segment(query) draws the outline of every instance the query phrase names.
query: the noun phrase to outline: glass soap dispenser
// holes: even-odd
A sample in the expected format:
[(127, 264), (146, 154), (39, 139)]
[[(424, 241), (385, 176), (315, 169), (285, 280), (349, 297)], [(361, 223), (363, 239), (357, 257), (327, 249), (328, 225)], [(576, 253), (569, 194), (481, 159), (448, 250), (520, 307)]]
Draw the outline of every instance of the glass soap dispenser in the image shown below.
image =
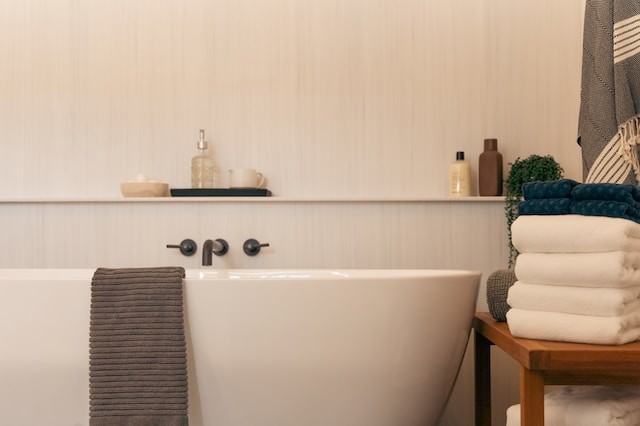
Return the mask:
[(198, 154), (192, 158), (191, 167), (191, 184), (192, 188), (214, 188), (215, 168), (215, 161), (209, 156), (207, 151), (208, 145), (205, 139), (205, 131), (201, 128), (199, 141), (197, 143)]

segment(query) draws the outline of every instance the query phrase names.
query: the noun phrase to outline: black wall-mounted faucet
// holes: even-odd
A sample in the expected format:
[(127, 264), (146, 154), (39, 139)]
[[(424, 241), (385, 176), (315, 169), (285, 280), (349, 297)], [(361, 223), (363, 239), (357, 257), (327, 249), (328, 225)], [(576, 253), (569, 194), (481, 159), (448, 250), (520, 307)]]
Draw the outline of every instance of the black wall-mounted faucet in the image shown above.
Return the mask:
[(223, 239), (218, 239), (214, 240), (208, 239), (204, 242), (203, 248), (202, 261), (203, 266), (212, 266), (212, 254), (219, 256), (221, 256), (227, 253), (229, 246), (227, 242)]

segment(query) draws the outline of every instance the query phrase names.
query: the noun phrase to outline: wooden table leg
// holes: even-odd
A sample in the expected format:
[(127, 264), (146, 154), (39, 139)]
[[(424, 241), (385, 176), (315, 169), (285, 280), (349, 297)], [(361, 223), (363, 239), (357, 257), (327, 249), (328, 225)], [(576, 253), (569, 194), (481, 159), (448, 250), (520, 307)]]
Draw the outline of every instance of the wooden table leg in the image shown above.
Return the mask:
[(491, 426), (491, 381), (490, 352), (491, 342), (476, 331), (474, 340), (475, 350), (475, 426)]
[(520, 369), (520, 392), (521, 426), (544, 426), (544, 379), (541, 371), (536, 371), (527, 369), (521, 366)]

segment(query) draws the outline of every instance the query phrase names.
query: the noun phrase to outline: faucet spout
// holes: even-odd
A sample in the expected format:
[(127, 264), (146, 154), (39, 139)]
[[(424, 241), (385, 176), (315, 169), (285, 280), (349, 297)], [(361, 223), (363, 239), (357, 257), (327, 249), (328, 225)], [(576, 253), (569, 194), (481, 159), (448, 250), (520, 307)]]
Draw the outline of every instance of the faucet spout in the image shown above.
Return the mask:
[(203, 248), (202, 261), (202, 266), (211, 266), (213, 262), (212, 261), (212, 254), (219, 256), (221, 256), (227, 253), (229, 247), (227, 242), (223, 239), (218, 239), (214, 240), (208, 239), (204, 242)]

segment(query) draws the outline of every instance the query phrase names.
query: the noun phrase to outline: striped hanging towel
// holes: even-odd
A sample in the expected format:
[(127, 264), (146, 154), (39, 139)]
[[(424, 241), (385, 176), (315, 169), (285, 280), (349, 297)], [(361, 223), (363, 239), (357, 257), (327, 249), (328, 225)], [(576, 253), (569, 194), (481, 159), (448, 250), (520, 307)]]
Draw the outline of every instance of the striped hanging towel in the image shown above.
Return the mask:
[(586, 183), (630, 183), (637, 184), (640, 180), (640, 164), (638, 160), (638, 148), (640, 144), (640, 54), (640, 2), (628, 0), (587, 0), (585, 9), (582, 68), (581, 101), (578, 130), (578, 142), (582, 148), (583, 178)]

